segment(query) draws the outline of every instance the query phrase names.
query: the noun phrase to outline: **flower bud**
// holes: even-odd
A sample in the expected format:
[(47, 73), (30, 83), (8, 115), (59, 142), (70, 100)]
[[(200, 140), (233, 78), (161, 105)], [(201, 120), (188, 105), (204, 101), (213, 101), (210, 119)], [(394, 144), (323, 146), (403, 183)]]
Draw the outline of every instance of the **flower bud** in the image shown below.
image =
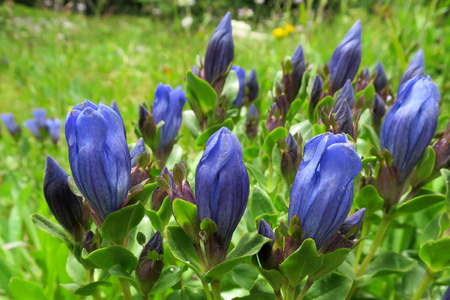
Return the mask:
[(83, 209), (82, 198), (75, 195), (70, 189), (68, 181), (69, 176), (55, 160), (51, 156), (47, 156), (44, 179), (43, 192), (48, 205), (52, 213), (60, 224), (69, 232), (73, 235), (81, 234), (83, 218)]
[(357, 81), (355, 89), (357, 93), (363, 90), (367, 87), (368, 84), (370, 79), (370, 74), (369, 69), (367, 66), (365, 69), (361, 71), (360, 75), (357, 77)]
[(9, 132), (16, 140), (20, 137), (21, 133), (21, 129), (20, 125), (15, 122), (14, 117), (11, 113), (5, 113), (1, 115), (1, 118), (4, 123), (6, 128)]
[(246, 86), (248, 91), (247, 93), (247, 97), (250, 103), (258, 98), (259, 86), (255, 69), (253, 69), (247, 79)]
[(435, 170), (438, 170), (442, 168), (449, 168), (450, 166), (450, 120), (447, 126), (447, 128), (443, 135), (434, 147), (434, 150), (436, 154), (435, 165)]
[(323, 88), (323, 81), (320, 75), (316, 75), (310, 96), (311, 109), (314, 110), (317, 105), (321, 99)]
[(269, 131), (270, 132), (274, 130), (275, 128), (283, 126), (282, 125), (282, 116), (278, 107), (276, 103), (274, 103), (271, 107), (267, 116), (266, 122), (266, 126)]
[(374, 82), (375, 91), (378, 93), (381, 93), (383, 89), (387, 86), (388, 82), (383, 65), (381, 62), (378, 62), (378, 63), (375, 68), (374, 71), (376, 74), (376, 76)]
[(218, 229), (217, 233), (223, 245), (222, 249), (226, 255), (231, 238), (245, 210), (247, 204), (249, 193), (249, 177), (243, 161), (243, 151), (238, 139), (228, 128), (223, 127), (211, 136), (206, 145), (206, 149), (197, 167), (195, 179), (195, 187), (198, 218), (200, 222), (205, 219), (210, 219), (216, 223)]
[(34, 119), (29, 119), (24, 122), (24, 126), (27, 127), (36, 138), (42, 141), (43, 137), (47, 130), (46, 123), (45, 125), (46, 119), (46, 110), (44, 109), (34, 109), (32, 112)]
[(241, 107), (244, 99), (245, 93), (245, 81), (246, 73), (244, 69), (239, 66), (235, 65), (236, 66), (232, 66), (231, 70), (235, 71), (237, 75), (239, 83), (239, 90), (238, 94), (236, 98), (232, 103), (234, 105), (238, 107)]
[(257, 255), (262, 267), (266, 269), (273, 269), (274, 267), (273, 246), (276, 239), (276, 237), (273, 230), (269, 225), (264, 219), (261, 219), (259, 225), (258, 230), (258, 234), (259, 234), (267, 238), (272, 239), (272, 241), (263, 245), (261, 249), (259, 251)]
[(355, 95), (352, 84), (350, 80), (347, 80), (345, 84), (336, 99), (333, 107), (333, 111), (337, 111), (341, 105), (342, 100), (346, 100), (349, 107), (350, 107), (350, 111), (352, 109), (355, 103)]
[(312, 138), (306, 144), (304, 150), (304, 156), (290, 193), (289, 221), (295, 216), (299, 216), (304, 239), (311, 238), (316, 242), (317, 249), (321, 248), (338, 230), (344, 222), (352, 205), (354, 187), (353, 180), (358, 174), (362, 167), (361, 159), (355, 151), (352, 143), (342, 134), (336, 135), (329, 133), (325, 133)]
[(138, 142), (136, 143), (134, 147), (130, 153), (131, 163), (131, 168), (132, 168), (136, 167), (138, 158), (141, 154), (146, 152), (145, 146), (143, 138), (139, 138)]
[(143, 293), (145, 296), (149, 293), (160, 276), (164, 266), (163, 257), (163, 244), (161, 235), (160, 231), (157, 231), (146, 245), (140, 255), (139, 260), (138, 266), (135, 273)]
[(298, 170), (301, 160), (301, 150), (298, 145), (293, 136), (289, 133), (285, 141), (283, 140), (279, 142), (280, 149), (281, 151), (280, 155), (281, 165), (281, 171), (284, 178), (290, 187), (294, 180)]
[(254, 139), (257, 135), (258, 132), (259, 114), (254, 104), (252, 104), (249, 110), (246, 123), (246, 131), (247, 135), (250, 139)]
[(303, 75), (306, 70), (306, 67), (304, 53), (301, 45), (299, 45), (293, 54), (290, 60), (290, 63), (292, 67), (292, 71), (288, 74), (283, 66), (283, 82), (284, 84), (286, 97), (288, 102), (291, 103), (295, 100), (300, 89)]
[(422, 49), (419, 49), (407, 67), (402, 76), (399, 87), (401, 87), (404, 83), (413, 78), (416, 76), (424, 76), (425, 74), (425, 67), (424, 54)]
[(404, 182), (410, 174), (430, 143), (434, 135), (437, 125), (440, 96), (439, 89), (436, 84), (431, 81), (430, 77), (415, 77), (401, 86), (399, 92), (398, 97), (396, 101), (387, 113), (382, 124), (380, 138), (380, 145), (382, 150), (387, 149), (391, 154), (393, 158), (392, 166), (396, 168), (398, 172), (400, 182)]
[(346, 99), (344, 99), (340, 102), (340, 105), (337, 109), (336, 113), (335, 114), (335, 118), (336, 122), (338, 125), (340, 132), (347, 134), (354, 138), (354, 126), (352, 116), (351, 109)]
[(205, 80), (211, 84), (221, 73), (225, 72), (227, 68), (232, 62), (234, 58), (234, 46), (232, 34), (231, 17), (230, 11), (223, 18), (217, 27), (210, 40), (206, 51), (204, 67), (205, 76)]
[(376, 126), (380, 126), (381, 122), (382, 119), (386, 112), (386, 108), (385, 104), (383, 100), (379, 95), (377, 92), (374, 97), (373, 103), (372, 114), (373, 121)]
[(100, 102), (98, 106), (85, 99), (84, 102), (75, 106), (72, 111), (68, 113), (65, 125), (65, 132), (69, 150), (69, 161), (75, 183), (90, 205), (100, 217), (104, 219), (110, 213), (119, 209), (127, 197), (130, 181), (131, 159), (123, 129), (123, 124), (120, 118), (114, 110)]
[(335, 94), (333, 93), (342, 88), (347, 80), (353, 81), (354, 78), (357, 73), (361, 60), (362, 53), (361, 26), (361, 22), (359, 19), (352, 27), (341, 42), (336, 48), (331, 57), (328, 65), (331, 75), (330, 90), (330, 94)]
[(359, 231), (360, 226), (363, 220), (366, 208), (362, 208), (357, 211), (347, 218), (341, 226), (339, 231), (342, 235), (346, 235), (355, 227), (357, 228), (356, 229), (352, 235), (348, 237), (350, 241), (351, 240), (354, 240), (356, 238)]
[(55, 145), (58, 143), (61, 133), (61, 122), (59, 119), (49, 118), (50, 119), (46, 119), (45, 124), (52, 141)]
[(122, 121), (124, 133), (124, 134), (126, 138), (126, 130), (122, 115), (121, 114), (120, 110), (116, 102), (117, 101), (112, 101), (111, 105), (110, 106), (118, 115)]

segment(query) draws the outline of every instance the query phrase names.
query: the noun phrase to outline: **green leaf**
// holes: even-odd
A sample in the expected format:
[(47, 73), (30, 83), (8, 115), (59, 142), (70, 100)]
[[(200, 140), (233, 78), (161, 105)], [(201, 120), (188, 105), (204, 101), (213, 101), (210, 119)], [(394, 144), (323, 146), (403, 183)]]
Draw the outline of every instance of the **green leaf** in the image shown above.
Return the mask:
[(386, 251), (376, 257), (368, 266), (363, 275), (367, 275), (375, 277), (388, 275), (393, 274), (405, 273), (413, 269), (416, 265), (417, 261), (415, 260), (392, 251)]
[(379, 195), (375, 187), (371, 185), (368, 185), (364, 187), (357, 193), (355, 200), (358, 205), (359, 208), (366, 208), (366, 213), (365, 211), (366, 216), (370, 216), (371, 215), (375, 212), (383, 208), (384, 202), (384, 201)]
[(246, 296), (233, 298), (233, 300), (252, 300), (256, 299), (261, 300), (275, 300), (277, 299), (275, 295), (273, 290), (268, 282), (261, 278), (257, 280), (256, 280), (249, 292), (249, 295)]
[(331, 108), (334, 102), (334, 98), (331, 96), (326, 96), (326, 97), (319, 101), (319, 102), (315, 108), (315, 112), (316, 111), (320, 112), (321, 108), (327, 105)]
[(365, 130), (366, 130), (369, 140), (377, 149), (380, 149), (380, 143), (379, 138), (373, 127), (366, 124), (362, 124), (362, 128)]
[(314, 273), (309, 276), (309, 280), (311, 281), (315, 281), (329, 274), (339, 267), (344, 261), (351, 250), (352, 249), (342, 248), (330, 253), (325, 254), (321, 255), (323, 256), (323, 263), (320, 269)]
[(150, 183), (145, 185), (143, 188), (141, 193), (132, 199), (135, 203), (140, 201), (144, 206), (147, 202), (152, 193), (158, 186), (156, 182), (154, 183)]
[(189, 130), (192, 134), (194, 138), (197, 138), (201, 133), (201, 129), (200, 124), (193, 110), (187, 110), (182, 112), (182, 118), (184, 123)]
[(296, 99), (296, 100), (292, 102), (288, 112), (287, 111), (286, 119), (287, 121), (292, 122), (292, 120), (294, 117), (300, 110), (303, 104), (301, 99)]
[(157, 294), (163, 292), (168, 289), (175, 285), (176, 283), (180, 281), (182, 273), (186, 270), (186, 266), (179, 267), (171, 265), (169, 265), (163, 269), (162, 273), (150, 292), (150, 294)]
[(193, 100), (197, 104), (198, 104), (204, 113), (214, 108), (217, 102), (217, 95), (216, 93), (209, 83), (203, 80), (196, 76), (189, 70), (186, 75), (187, 83), (187, 95), (188, 99)]
[(232, 270), (231, 277), (236, 284), (242, 288), (246, 290), (250, 290), (259, 276), (259, 274), (257, 270), (249, 264), (243, 264), (236, 267)]
[(180, 199), (175, 199), (173, 203), (173, 212), (176, 219), (178, 223), (187, 235), (191, 238), (194, 243), (198, 243), (199, 241), (200, 224), (199, 223), (197, 213), (197, 209), (196, 205)]
[(163, 202), (160, 208), (157, 213), (158, 216), (160, 220), (162, 228), (158, 230), (160, 230), (162, 231), (169, 222), (172, 215), (172, 205), (171, 201), (169, 197), (166, 197)]
[(207, 298), (203, 289), (199, 288), (195, 288), (187, 286), (183, 286), (181, 290), (180, 298), (178, 299), (183, 300), (206, 300)]
[(259, 168), (254, 166), (254, 165), (247, 163), (245, 163), (245, 165), (250, 174), (254, 177), (257, 182), (258, 183), (264, 187), (267, 186), (268, 182), (268, 181), (267, 177), (263, 174)]
[(200, 278), (204, 278), (204, 274), (200, 271), (203, 268), (201, 264), (200, 260), (194, 247), (192, 241), (180, 226), (172, 225), (168, 225), (165, 230), (167, 239), (167, 244), (172, 253), (177, 259), (181, 261), (194, 271)]
[(230, 104), (237, 98), (239, 91), (239, 80), (237, 74), (234, 70), (230, 70), (228, 74), (222, 91), (221, 96), (225, 96), (229, 101), (229, 105)]
[(73, 249), (73, 244), (71, 240), (71, 238), (64, 228), (60, 225), (52, 221), (40, 214), (36, 213), (35, 213), (31, 215), (31, 218), (36, 227), (63, 241), (68, 245), (69, 249)]
[(141, 221), (145, 214), (145, 210), (142, 204), (139, 202), (133, 205), (125, 207), (115, 212), (109, 214), (106, 218), (101, 228), (101, 234), (103, 238), (116, 245), (123, 245), (129, 234), (131, 230), (135, 228)]
[(92, 282), (88, 284), (84, 285), (77, 283), (63, 284), (59, 284), (71, 293), (74, 294), (82, 296), (87, 296), (91, 295), (95, 292), (98, 287), (103, 286), (109, 286), (113, 285), (109, 282), (105, 281), (95, 281), (97, 282)]
[(208, 139), (217, 131), (223, 127), (227, 127), (228, 129), (232, 130), (234, 125), (232, 119), (227, 119), (222, 123), (211, 127), (206, 130), (197, 138), (196, 143), (197, 146), (205, 146)]
[(433, 272), (437, 272), (449, 267), (450, 267), (450, 237), (445, 237), (447, 238), (442, 238), (436, 241), (434, 240), (430, 240), (424, 243), (421, 247), (419, 253), (420, 258), (426, 263)]
[(290, 286), (295, 286), (299, 285), (302, 280), (308, 275), (313, 273), (319, 270), (323, 263), (323, 256), (319, 256), (317, 252), (316, 247), (314, 240), (310, 239), (304, 240), (299, 249), (298, 249), (293, 253), (280, 265), (280, 269), (285, 275), (289, 280)]
[(427, 208), (433, 205), (444, 201), (446, 197), (442, 195), (430, 194), (426, 194), (428, 195), (423, 195), (412, 199), (404, 203), (395, 206), (389, 211), (389, 215), (394, 217), (411, 214), (422, 210)]
[(313, 283), (307, 294), (305, 295), (304, 300), (328, 300), (345, 299), (351, 288), (352, 284), (352, 280), (348, 277), (340, 274), (333, 273)]
[(285, 128), (281, 127), (279, 127), (270, 132), (267, 137), (264, 141), (263, 147), (263, 151), (270, 157), (272, 156), (272, 152), (274, 147), (279, 139), (282, 138), (286, 138), (288, 134), (288, 132)]
[(279, 271), (274, 269), (270, 270), (265, 269), (258, 266), (258, 262), (255, 256), (252, 258), (252, 262), (259, 272), (269, 283), (272, 287), (274, 291), (279, 291), (281, 288), (284, 281), (284, 275)]
[(271, 240), (258, 234), (250, 233), (245, 233), (239, 241), (235, 248), (228, 254), (226, 261), (221, 263), (210, 270), (207, 274), (207, 276), (217, 280), (219, 280), (227, 273), (233, 269), (233, 268), (247, 260), (247, 258), (259, 252), (259, 251), (264, 244)]
[(260, 149), (260, 147), (256, 146), (252, 146), (245, 148), (243, 151), (244, 157), (244, 161), (246, 162), (250, 162), (258, 157), (259, 157)]
[(31, 299), (36, 300), (44, 300), (48, 299), (43, 293), (43, 289), (40, 285), (35, 282), (30, 281), (26, 280), (16, 277), (12, 277), (12, 278), (9, 284), (10, 294), (11, 292), (12, 299), (19, 300)]
[(255, 184), (251, 190), (249, 198), (249, 204), (251, 215), (253, 220), (264, 214), (275, 214), (275, 210), (272, 201), (267, 193), (262, 188)]
[(135, 270), (138, 264), (137, 259), (132, 252), (123, 246), (114, 245), (108, 247), (99, 249), (94, 251), (87, 255), (87, 252), (83, 249), (82, 257), (87, 260), (91, 261), (93, 263), (98, 267), (108, 272), (112, 266), (120, 265), (125, 272), (130, 273)]
[(125, 279), (130, 282), (137, 291), (142, 295), (142, 293), (140, 285), (136, 279), (124, 270), (122, 266), (120, 265), (114, 265), (109, 269), (109, 273), (113, 276), (118, 278)]
[(413, 186), (417, 186), (417, 184), (424, 180), (425, 180), (430, 177), (434, 169), (435, 162), (436, 156), (435, 152), (432, 146), (428, 146), (419, 163), (414, 173), (413, 178), (411, 184)]

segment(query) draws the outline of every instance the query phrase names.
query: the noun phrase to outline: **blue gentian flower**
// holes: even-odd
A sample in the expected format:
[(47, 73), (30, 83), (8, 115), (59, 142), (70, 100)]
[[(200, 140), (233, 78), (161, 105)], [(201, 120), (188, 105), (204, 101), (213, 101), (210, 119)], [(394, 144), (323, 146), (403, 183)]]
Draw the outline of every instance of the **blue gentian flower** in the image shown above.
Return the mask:
[(337, 109), (335, 116), (336, 123), (337, 123), (341, 132), (348, 134), (353, 137), (354, 137), (354, 126), (352, 116), (351, 109), (346, 99), (344, 99), (340, 102), (340, 106)]
[(321, 97), (323, 90), (323, 81), (320, 75), (316, 75), (313, 86), (311, 91), (310, 98), (311, 106), (311, 108), (313, 111), (321, 99)]
[(181, 86), (173, 89), (168, 85), (164, 85), (159, 82), (155, 94), (155, 98), (153, 106), (153, 116), (156, 124), (164, 120), (164, 124), (162, 127), (157, 151), (163, 151), (168, 147), (172, 147), (181, 125), (182, 117), (182, 109), (187, 100), (185, 92), (181, 90)]
[(235, 71), (237, 75), (239, 83), (239, 90), (238, 94), (236, 98), (232, 103), (234, 105), (241, 108), (245, 94), (245, 83), (246, 71), (242, 68), (239, 66), (235, 65), (233, 66), (232, 66), (231, 70)]
[(228, 128), (223, 127), (211, 136), (207, 142), (205, 151), (197, 167), (195, 179), (195, 193), (197, 206), (198, 218), (200, 222), (205, 219), (211, 219), (217, 224), (218, 230), (218, 235), (221, 239), (225, 249), (227, 250), (234, 231), (238, 224), (245, 210), (247, 204), (249, 193), (249, 177), (243, 161), (243, 151), (238, 139)]
[(57, 220), (66, 230), (72, 234), (76, 233), (76, 231), (81, 234), (83, 218), (83, 209), (82, 198), (75, 195), (70, 189), (68, 181), (69, 176), (59, 164), (51, 157), (47, 156), (44, 179), (43, 190), (46, 201), (51, 211)]
[(46, 125), (46, 111), (47, 110), (38, 108), (39, 109), (33, 109), (32, 112), (34, 119), (29, 119), (24, 122), (24, 126), (28, 128), (35, 137), (41, 140), (42, 140), (43, 136), (42, 133), (46, 131), (47, 130)]
[(258, 98), (259, 89), (259, 86), (257, 77), (255, 69), (252, 69), (251, 73), (250, 74), (247, 79), (246, 84), (248, 91), (247, 96), (250, 103)]
[(330, 133), (324, 133), (313, 138), (306, 143), (304, 150), (304, 157), (296, 176), (290, 193), (289, 220), (295, 216), (299, 216), (304, 239), (309, 238), (314, 239), (318, 250), (337, 232), (347, 217), (352, 204), (354, 187), (353, 180), (358, 174), (362, 167), (361, 159), (355, 151), (353, 145), (344, 134), (335, 135)]
[(61, 133), (61, 128), (62, 122), (58, 119), (50, 118), (45, 120), (45, 124), (48, 132), (52, 140), (52, 141), (55, 145), (58, 143)]
[(135, 167), (137, 164), (137, 160), (140, 155), (145, 152), (146, 152), (144, 141), (145, 140), (141, 137), (135, 145), (130, 153), (131, 161), (131, 168)]
[(116, 102), (117, 101), (113, 101), (110, 106), (114, 111), (118, 114), (122, 121), (124, 133), (126, 138), (126, 130), (122, 115), (121, 114), (120, 110)]
[(359, 19), (352, 27), (341, 42), (336, 48), (331, 57), (328, 65), (331, 76), (330, 90), (331, 94), (342, 88), (345, 82), (348, 80), (352, 81), (357, 73), (361, 61), (362, 51), (361, 26), (361, 22)]
[(378, 93), (379, 93), (387, 86), (388, 82), (384, 68), (382, 63), (380, 62), (379, 61), (374, 70), (374, 72), (377, 74), (375, 79), (374, 82), (375, 91)]
[(223, 18), (212, 35), (208, 45), (205, 57), (204, 70), (205, 80), (211, 84), (217, 76), (226, 70), (226, 69), (232, 62), (234, 58), (234, 46), (232, 34), (231, 17), (230, 11)]
[(2, 122), (3, 121), (6, 128), (13, 137), (19, 136), (21, 132), (21, 128), (20, 125), (15, 122), (14, 117), (11, 113), (5, 113), (1, 115)]
[(352, 109), (355, 103), (355, 95), (351, 80), (347, 80), (336, 99), (332, 110), (336, 112), (341, 105), (342, 100), (346, 100), (350, 109)]
[(33, 135), (34, 136), (39, 139), (41, 140), (43, 138), (41, 134), (40, 129), (38, 125), (38, 122), (34, 119), (29, 119), (24, 122), (23, 125), (28, 128)]
[(427, 77), (416, 77), (408, 81), (401, 86), (396, 101), (387, 113), (382, 123), (380, 137), (380, 145), (382, 150), (387, 149), (391, 154), (393, 158), (392, 165), (397, 169), (400, 181), (404, 182), (420, 159), (433, 138), (437, 126), (440, 96), (439, 88), (431, 80), (429, 76)]
[(425, 74), (425, 67), (424, 54), (422, 49), (419, 49), (409, 64), (404, 72), (400, 81), (400, 87), (406, 82), (416, 76), (424, 76)]
[(46, 122), (46, 110), (41, 108), (37, 108), (39, 109), (33, 109), (32, 113), (37, 123), (37, 126), (41, 129), (46, 127), (45, 120)]
[(86, 99), (84, 102), (75, 106), (72, 111), (68, 113), (65, 125), (65, 132), (69, 150), (69, 161), (75, 183), (90, 205), (103, 220), (110, 213), (119, 209), (126, 199), (128, 192), (130, 179), (131, 159), (123, 129), (123, 124), (121, 118), (114, 110), (100, 102), (98, 106)]

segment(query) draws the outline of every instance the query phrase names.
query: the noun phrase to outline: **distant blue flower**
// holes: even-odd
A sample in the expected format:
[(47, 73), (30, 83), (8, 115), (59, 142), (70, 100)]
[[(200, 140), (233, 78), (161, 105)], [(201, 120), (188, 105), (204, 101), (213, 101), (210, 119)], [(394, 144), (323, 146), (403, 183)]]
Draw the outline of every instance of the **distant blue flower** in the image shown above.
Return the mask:
[(122, 121), (119, 116), (114, 110), (100, 102), (98, 106), (85, 99), (84, 102), (75, 106), (72, 111), (68, 113), (65, 125), (65, 132), (69, 150), (69, 160), (74, 180), (77, 186), (88, 202), (101, 218), (105, 218), (110, 213), (119, 209), (126, 199), (129, 187), (131, 164), (130, 154), (124, 134)]
[(19, 136), (21, 132), (21, 128), (20, 125), (15, 122), (14, 117), (11, 113), (5, 113), (1, 115), (1, 118), (5, 125), (5, 126), (9, 132), (12, 136)]
[(77, 231), (81, 233), (83, 218), (83, 206), (81, 197), (79, 197), (72, 193), (69, 186), (68, 179), (69, 175), (62, 168), (52, 157), (47, 156), (44, 179), (43, 189), (45, 198), (51, 211), (59, 223), (68, 231), (73, 234)]
[(38, 125), (38, 122), (34, 119), (28, 119), (30, 120), (26, 120), (23, 124), (26, 128), (27, 127), (36, 138), (41, 139), (43, 138), (41, 134), (40, 129)]
[(316, 136), (307, 142), (304, 149), (304, 157), (291, 189), (289, 211), (289, 221), (296, 215), (299, 216), (304, 239), (311, 238), (316, 242), (317, 249), (321, 248), (338, 230), (344, 222), (349, 212), (353, 198), (353, 180), (361, 170), (362, 164), (361, 159), (355, 151), (353, 145), (344, 134), (335, 135), (330, 133), (326, 133)]
[(387, 113), (382, 124), (380, 138), (380, 145), (382, 150), (386, 149), (389, 150), (393, 158), (393, 166), (398, 170), (400, 181), (405, 181), (420, 159), (433, 138), (437, 125), (440, 97), (439, 89), (436, 84), (432, 82), (429, 76), (427, 77), (416, 77), (408, 81), (400, 87), (397, 100)]
[(374, 86), (377, 93), (379, 93), (387, 86), (388, 82), (384, 68), (382, 63), (380, 62), (379, 61), (376, 67), (375, 66), (374, 72), (377, 73), (376, 77), (374, 81)]
[(227, 67), (231, 64), (234, 58), (234, 46), (232, 34), (231, 17), (230, 11), (223, 18), (212, 35), (208, 45), (205, 57), (204, 69), (205, 73), (205, 80), (211, 84), (219, 74), (225, 71)]
[(61, 127), (62, 123), (59, 119), (49, 118), (50, 119), (46, 119), (45, 124), (49, 134), (51, 138), (53, 143), (56, 144), (59, 140), (61, 133)]
[(246, 71), (242, 68), (239, 66), (236, 65), (232, 66), (231, 70), (235, 71), (237, 75), (239, 83), (239, 90), (238, 94), (236, 98), (232, 103), (234, 105), (238, 107), (241, 107), (245, 94), (245, 83)]
[(41, 108), (37, 108), (39, 109), (33, 109), (32, 113), (37, 123), (37, 126), (40, 128), (45, 128), (46, 124), (45, 125), (46, 117), (46, 110)]
[(168, 85), (164, 85), (159, 82), (155, 94), (155, 98), (153, 106), (153, 115), (155, 123), (157, 124), (161, 121), (165, 121), (162, 127), (158, 147), (158, 151), (163, 151), (167, 146), (172, 146), (182, 122), (182, 113), (183, 107), (187, 100), (185, 92), (181, 90), (181, 86), (173, 89)]
[(252, 69), (252, 70), (246, 81), (246, 86), (248, 90), (248, 94), (247, 94), (249, 102), (251, 102), (257, 99), (258, 97), (259, 90), (259, 86), (257, 77), (255, 69)]
[(341, 42), (336, 48), (331, 57), (328, 65), (331, 76), (331, 92), (332, 94), (341, 88), (348, 79), (352, 81), (357, 73), (361, 61), (362, 51), (361, 26), (361, 22), (359, 19), (352, 27)]
[(233, 233), (239, 222), (245, 210), (247, 204), (249, 193), (249, 179), (247, 171), (243, 161), (243, 151), (239, 141), (235, 135), (226, 127), (223, 127), (211, 136), (206, 145), (206, 149), (197, 167), (195, 179), (195, 193), (197, 206), (198, 218), (200, 222), (205, 219), (211, 219), (217, 224), (218, 230), (218, 234), (227, 250)]
[(29, 119), (24, 122), (24, 126), (28, 128), (35, 137), (41, 140), (42, 140), (43, 136), (42, 137), (42, 132), (47, 130), (46, 125), (46, 110), (44, 109), (33, 109), (32, 112), (34, 119)]
[(409, 64), (404, 72), (400, 81), (400, 87), (406, 82), (416, 76), (424, 76), (425, 74), (425, 67), (424, 54), (422, 49), (419, 49)]

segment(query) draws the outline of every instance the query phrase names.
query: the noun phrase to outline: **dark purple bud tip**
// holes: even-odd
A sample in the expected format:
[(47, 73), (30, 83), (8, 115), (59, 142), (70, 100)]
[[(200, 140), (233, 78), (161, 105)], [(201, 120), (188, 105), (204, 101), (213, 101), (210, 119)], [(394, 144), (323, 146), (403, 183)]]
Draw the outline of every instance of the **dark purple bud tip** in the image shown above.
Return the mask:
[(416, 76), (424, 76), (425, 74), (425, 67), (424, 54), (422, 49), (419, 49), (407, 67), (401, 78), (400, 83), (400, 87), (406, 82)]
[(252, 69), (252, 70), (248, 78), (247, 79), (246, 86), (248, 90), (248, 94), (247, 94), (249, 102), (251, 102), (257, 99), (258, 97), (259, 89), (259, 85), (255, 69)]
[(359, 229), (364, 217), (365, 212), (366, 208), (362, 208), (347, 218), (341, 226), (340, 229), (340, 234), (345, 235), (349, 232), (355, 227), (356, 227), (356, 231), (349, 237), (347, 238), (350, 240), (354, 240), (357, 236)]
[(374, 82), (374, 86), (377, 93), (381, 93), (382, 90), (387, 86), (388, 82), (383, 65), (381, 62), (378, 62), (377, 66), (375, 67), (374, 72), (377, 74), (375, 79)]

